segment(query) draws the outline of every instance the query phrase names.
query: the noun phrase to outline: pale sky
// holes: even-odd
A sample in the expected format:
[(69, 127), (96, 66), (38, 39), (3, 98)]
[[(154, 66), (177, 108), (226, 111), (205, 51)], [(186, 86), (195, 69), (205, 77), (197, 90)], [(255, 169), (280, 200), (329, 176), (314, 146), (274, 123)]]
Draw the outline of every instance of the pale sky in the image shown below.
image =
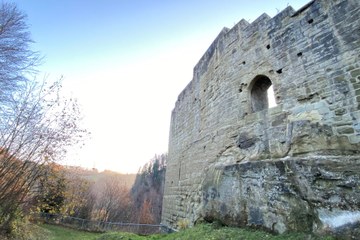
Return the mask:
[(33, 47), (45, 56), (44, 63), (40, 68), (40, 75), (48, 74), (51, 81), (64, 75), (64, 89), (77, 98), (82, 107), (84, 119), (83, 124), (92, 134), (83, 149), (73, 148), (64, 164), (77, 165), (89, 168), (95, 167), (100, 170), (107, 169), (124, 173), (134, 173), (155, 155), (167, 152), (171, 112), (180, 93), (191, 80), (194, 67), (223, 27), (231, 28), (243, 18), (251, 23), (264, 12), (272, 17), (289, 5), (297, 10), (311, 0), (216, 0), (175, 0), (171, 1), (147, 0), (8, 0), (16, 3), (20, 9), (28, 15), (28, 23), (35, 43)]

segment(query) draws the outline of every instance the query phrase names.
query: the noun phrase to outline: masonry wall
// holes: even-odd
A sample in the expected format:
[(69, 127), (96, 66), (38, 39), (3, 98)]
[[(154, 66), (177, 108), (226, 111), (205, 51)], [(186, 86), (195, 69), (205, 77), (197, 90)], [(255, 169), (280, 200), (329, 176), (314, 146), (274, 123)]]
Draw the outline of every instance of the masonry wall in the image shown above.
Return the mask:
[[(222, 186), (222, 192), (231, 195), (231, 187), (241, 182), (241, 174), (234, 180), (225, 177), (230, 166), (232, 173), (241, 165), (252, 163), (259, 169), (259, 162), (297, 161), (327, 159), (332, 159), (337, 162), (345, 156), (358, 164), (360, 147), (360, 41), (360, 3), (356, 0), (339, 1), (315, 0), (296, 11), (292, 7), (288, 7), (272, 18), (264, 14), (250, 24), (243, 19), (231, 29), (224, 28), (195, 67), (193, 79), (179, 96), (172, 114), (162, 219), (163, 223), (175, 227), (178, 222), (186, 218), (191, 224), (201, 219), (213, 220), (218, 218), (223, 222), (232, 225), (246, 225), (254, 217), (235, 213), (240, 211), (250, 212), (249, 207), (243, 204), (247, 201), (243, 191), (239, 197), (246, 200), (236, 203), (233, 198), (219, 195), (219, 188), (213, 197), (208, 190)], [(269, 78), (274, 89), (277, 106), (258, 111), (253, 109), (252, 105), (255, 100), (251, 93), (258, 78)], [(291, 228), (285, 220), (275, 228), (270, 226), (272, 220), (267, 219), (258, 224), (279, 232), (283, 232)], [(359, 179), (359, 175), (353, 171), (348, 177)], [(352, 205), (347, 207), (359, 206), (360, 200), (356, 199)], [(359, 194), (359, 187), (354, 187), (352, 194)], [(262, 215), (267, 211), (277, 212), (267, 206)], [(224, 210), (217, 203), (235, 211)], [(261, 204), (256, 207), (263, 208)]]

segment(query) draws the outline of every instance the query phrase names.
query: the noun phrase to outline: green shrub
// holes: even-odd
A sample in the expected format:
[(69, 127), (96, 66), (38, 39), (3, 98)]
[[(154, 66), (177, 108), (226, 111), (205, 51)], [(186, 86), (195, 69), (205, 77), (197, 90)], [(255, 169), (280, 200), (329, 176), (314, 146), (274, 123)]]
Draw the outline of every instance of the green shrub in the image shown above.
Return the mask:
[(178, 221), (177, 224), (178, 229), (183, 230), (188, 228), (190, 223), (188, 219), (182, 219)]
[(46, 230), (34, 224), (29, 221), (28, 217), (23, 216), (23, 215), (19, 210), (15, 212), (14, 212), (10, 219), (7, 219), (5, 224), (2, 225), (2, 231), (0, 234), (0, 239), (19, 240), (29, 240), (48, 239), (48, 234), (50, 233)]

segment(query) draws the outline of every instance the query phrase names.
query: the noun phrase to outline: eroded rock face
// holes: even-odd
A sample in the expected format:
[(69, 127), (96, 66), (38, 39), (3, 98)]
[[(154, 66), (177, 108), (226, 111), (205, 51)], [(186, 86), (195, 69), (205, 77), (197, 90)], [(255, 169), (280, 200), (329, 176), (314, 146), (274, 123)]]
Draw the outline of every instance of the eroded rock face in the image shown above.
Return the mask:
[(218, 220), (228, 225), (264, 227), (273, 231), (281, 233), (288, 231), (321, 231), (326, 229), (338, 232), (347, 225), (359, 223), (360, 219), (359, 203), (360, 199), (360, 157), (338, 157), (328, 156), (326, 157), (290, 158), (273, 161), (263, 161), (249, 162), (219, 167), (210, 166), (201, 190), (202, 194), (202, 200), (198, 207), (198, 216), (206, 220)]
[[(229, 225), (242, 226), (246, 225), (259, 227), (281, 233), (287, 231), (330, 231), (348, 236), (354, 235), (359, 222), (360, 203), (359, 194), (360, 118), (360, 0), (315, 0), (295, 12), (290, 6), (272, 18), (264, 14), (250, 24), (243, 19), (231, 29), (224, 28), (195, 67), (193, 79), (179, 96), (172, 114), (162, 216), (162, 223), (176, 228), (179, 221), (186, 220), (193, 224), (199, 220), (217, 220)], [(274, 89), (274, 102), (270, 101), (269, 87)]]

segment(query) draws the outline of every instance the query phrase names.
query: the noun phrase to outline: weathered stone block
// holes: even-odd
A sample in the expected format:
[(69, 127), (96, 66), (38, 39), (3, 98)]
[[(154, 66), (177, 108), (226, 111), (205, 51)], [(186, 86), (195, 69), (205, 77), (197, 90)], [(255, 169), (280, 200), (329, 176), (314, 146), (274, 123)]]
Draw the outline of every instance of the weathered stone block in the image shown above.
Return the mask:
[(351, 76), (355, 78), (356, 77), (360, 75), (360, 69), (355, 69), (357, 70), (354, 70), (350, 72)]
[(340, 134), (350, 134), (354, 133), (354, 129), (351, 127), (343, 126), (345, 127), (339, 127), (337, 128), (337, 132)]
[(346, 109), (342, 108), (338, 109), (335, 110), (335, 115), (342, 115), (346, 113)]

